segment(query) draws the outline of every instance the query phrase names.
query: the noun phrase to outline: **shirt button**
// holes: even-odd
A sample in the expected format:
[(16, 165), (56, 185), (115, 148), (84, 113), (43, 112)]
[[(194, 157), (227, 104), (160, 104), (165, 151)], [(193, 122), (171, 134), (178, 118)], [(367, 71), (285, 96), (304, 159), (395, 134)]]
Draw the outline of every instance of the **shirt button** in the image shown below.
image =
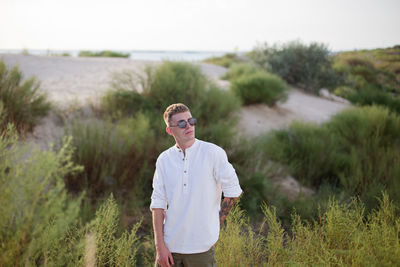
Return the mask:
[(186, 184), (183, 185), (186, 186)]
[(186, 169), (184, 172), (185, 173), (187, 173)]

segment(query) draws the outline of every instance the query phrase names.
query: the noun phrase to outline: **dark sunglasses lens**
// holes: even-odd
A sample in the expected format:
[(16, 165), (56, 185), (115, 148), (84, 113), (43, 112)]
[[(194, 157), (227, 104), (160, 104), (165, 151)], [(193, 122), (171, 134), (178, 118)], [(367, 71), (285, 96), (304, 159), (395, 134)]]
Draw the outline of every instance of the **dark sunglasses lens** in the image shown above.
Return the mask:
[(177, 126), (180, 128), (186, 128), (187, 122), (184, 120), (182, 120), (178, 122)]
[(189, 124), (193, 126), (197, 124), (197, 120), (195, 118), (191, 118), (188, 120)]

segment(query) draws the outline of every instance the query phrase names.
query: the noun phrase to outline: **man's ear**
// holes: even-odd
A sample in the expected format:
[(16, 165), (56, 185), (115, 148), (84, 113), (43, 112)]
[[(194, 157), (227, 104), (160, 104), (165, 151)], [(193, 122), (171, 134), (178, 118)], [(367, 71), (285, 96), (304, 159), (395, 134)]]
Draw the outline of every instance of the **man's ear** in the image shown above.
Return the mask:
[(172, 135), (171, 128), (170, 127), (166, 127), (166, 132), (170, 135)]

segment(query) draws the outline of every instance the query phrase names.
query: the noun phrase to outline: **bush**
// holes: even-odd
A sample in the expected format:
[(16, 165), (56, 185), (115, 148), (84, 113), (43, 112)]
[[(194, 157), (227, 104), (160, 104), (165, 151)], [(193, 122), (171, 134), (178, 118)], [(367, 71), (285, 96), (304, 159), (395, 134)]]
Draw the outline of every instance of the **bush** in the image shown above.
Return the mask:
[(395, 98), (388, 93), (372, 88), (365, 88), (365, 89), (358, 91), (353, 90), (346, 94), (345, 93), (345, 97), (353, 103), (358, 104), (363, 106), (366, 105), (379, 105), (384, 106), (397, 113), (400, 114), (400, 98)]
[(103, 51), (96, 52), (88, 51), (80, 51), (78, 55), (80, 57), (116, 57), (129, 58), (131, 54), (127, 53), (122, 53), (114, 51), (107, 50), (103, 50)]
[(66, 174), (80, 171), (81, 168), (71, 163), (71, 155), (73, 151), (67, 139), (59, 152), (48, 151), (44, 152), (17, 145), (15, 132), (10, 126), (7, 131), (0, 136), (0, 242), (1, 249), (0, 258), (0, 266), (43, 265), (62, 266), (68, 264), (74, 266), (79, 265), (82, 252), (80, 245), (80, 239), (83, 234), (78, 223), (79, 212), (81, 197), (70, 200), (64, 187), (63, 178)]
[(335, 87), (339, 78), (332, 69), (331, 64), (331, 59), (329, 55), (329, 51), (325, 45), (317, 43), (312, 43), (309, 45), (305, 45), (299, 42), (295, 41), (277, 47), (277, 45), (270, 47), (266, 44), (256, 47), (249, 55), (259, 66), (283, 78), (288, 83), (300, 87), (307, 91), (317, 94), (322, 87), (331, 88)]
[(21, 133), (32, 130), (40, 118), (48, 114), (51, 107), (50, 103), (48, 102), (45, 94), (39, 91), (40, 83), (33, 77), (23, 81), (23, 76), (18, 67), (13, 67), (12, 69), (8, 69), (4, 62), (0, 60), (0, 102), (2, 102), (2, 106), (3, 120), (0, 121), (0, 132), (4, 131), (7, 127), (7, 123), (12, 123), (20, 134)]
[(242, 100), (245, 105), (253, 104), (258, 103), (264, 103), (271, 106), (275, 105), (277, 101), (285, 101), (287, 98), (287, 92), (288, 88), (285, 83), (278, 76), (260, 71), (253, 74), (248, 75), (244, 75), (236, 79), (232, 83), (232, 89)]
[(162, 65), (154, 69), (147, 68), (145, 77), (134, 73), (123, 73), (114, 77), (112, 85), (115, 90), (110, 91), (103, 100), (103, 107), (106, 114), (119, 114), (120, 117), (125, 117), (140, 111), (144, 113), (148, 116), (151, 123), (152, 129), (156, 129), (156, 137), (163, 145), (159, 146), (160, 149), (165, 149), (172, 144), (171, 138), (165, 134), (165, 125), (163, 121), (162, 115), (165, 110), (170, 104), (179, 102), (184, 103), (190, 108), (192, 115), (198, 119), (199, 125), (196, 129), (196, 134), (198, 138), (207, 140), (218, 144), (222, 146), (229, 146), (234, 134), (234, 128), (237, 122), (237, 112), (240, 106), (240, 101), (235, 95), (228, 91), (221, 90), (214, 84), (207, 80), (199, 67), (190, 63), (178, 62), (164, 62)]
[(219, 65), (224, 67), (229, 68), (234, 64), (244, 61), (241, 59), (240, 59), (236, 53), (228, 53), (220, 57), (214, 57), (203, 60), (203, 62), (212, 64)]
[(258, 70), (256, 66), (252, 64), (246, 63), (239, 63), (231, 66), (226, 74), (223, 75), (223, 79), (232, 81), (242, 76), (256, 73)]
[(76, 149), (73, 159), (77, 164), (84, 166), (84, 172), (73, 175), (66, 175), (65, 182), (68, 189), (73, 192), (79, 192), (86, 190), (92, 200), (96, 199), (113, 192), (121, 198), (128, 199), (134, 198), (137, 202), (137, 206), (143, 206), (143, 201), (147, 204), (146, 195), (150, 194), (148, 185), (152, 176), (153, 164), (157, 156), (157, 152), (153, 133), (150, 127), (150, 120), (144, 115), (138, 112), (135, 117), (121, 120), (116, 123), (109, 121), (102, 121), (94, 119), (90, 120), (78, 120), (72, 123), (66, 130), (66, 134), (72, 136), (73, 140), (73, 144)]
[(400, 139), (398, 133), (400, 129), (400, 116), (389, 112), (386, 108), (373, 106), (347, 110), (334, 116), (331, 121), (321, 126), (302, 124), (292, 124), (288, 130), (276, 131), (265, 137), (264, 147), (268, 155), (273, 159), (288, 165), (292, 174), (303, 182), (318, 187), (325, 182), (343, 189), (350, 195), (356, 195), (365, 203), (368, 210), (377, 206), (376, 197), (382, 189), (387, 191), (396, 203), (400, 203), (400, 185), (396, 177), (400, 177)]

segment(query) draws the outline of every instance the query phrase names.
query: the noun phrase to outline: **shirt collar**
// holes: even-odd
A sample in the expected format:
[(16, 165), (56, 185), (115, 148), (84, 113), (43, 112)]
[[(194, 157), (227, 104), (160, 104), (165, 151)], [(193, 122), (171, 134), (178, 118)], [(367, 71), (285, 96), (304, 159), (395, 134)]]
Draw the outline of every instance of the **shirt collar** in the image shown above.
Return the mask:
[[(185, 152), (187, 153), (188, 151), (192, 151), (198, 146), (199, 142), (199, 141), (196, 137), (194, 142), (190, 147), (186, 148)], [(175, 151), (180, 152), (182, 152), (182, 149), (178, 148), (176, 143), (173, 147)]]

